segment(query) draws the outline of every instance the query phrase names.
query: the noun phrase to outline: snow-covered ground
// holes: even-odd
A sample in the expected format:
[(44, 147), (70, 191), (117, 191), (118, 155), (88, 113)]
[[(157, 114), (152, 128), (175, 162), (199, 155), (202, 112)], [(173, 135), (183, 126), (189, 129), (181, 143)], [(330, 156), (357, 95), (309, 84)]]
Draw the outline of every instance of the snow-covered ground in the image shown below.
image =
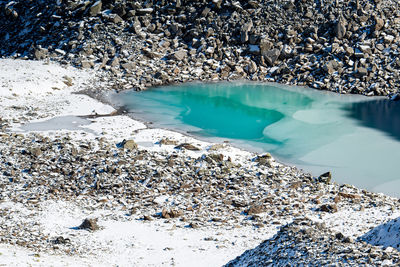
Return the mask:
[[(279, 229), (273, 224), (264, 228), (245, 227), (241, 228), (197, 229), (177, 227), (172, 223), (164, 223), (163, 221), (117, 220), (108, 211), (97, 209), (90, 211), (82, 209), (72, 201), (49, 201), (41, 203), (37, 210), (31, 210), (22, 203), (16, 204), (0, 199), (0, 209), (12, 209), (17, 219), (38, 223), (41, 234), (53, 237), (62, 236), (73, 236), (72, 242), (97, 249), (95, 255), (80, 256), (66, 255), (43, 251), (37, 252), (16, 246), (0, 244), (0, 266), (171, 266), (220, 266), (249, 249), (256, 247), (260, 242), (273, 236)], [(30, 123), (47, 122), (52, 119), (67, 116), (79, 116), (98, 114), (108, 114), (114, 111), (113, 107), (101, 103), (85, 95), (75, 93), (96, 83), (94, 73), (45, 62), (2, 59), (0, 63), (0, 118), (7, 120), (12, 131), (24, 133), (24, 128)], [(77, 117), (75, 128), (68, 130), (62, 123), (52, 130), (41, 133), (51, 137), (67, 133), (76, 140), (102, 138), (117, 142), (130, 137), (138, 143), (140, 148), (152, 151), (173, 150), (173, 146), (161, 146), (156, 143), (163, 138), (191, 143), (201, 148), (201, 151), (186, 151), (190, 155), (200, 155), (212, 144), (177, 133), (161, 129), (150, 129), (144, 124), (126, 116), (119, 115), (86, 119), (89, 123), (80, 123)], [(303, 214), (316, 221), (323, 222), (333, 230), (355, 238), (365, 235), (374, 228), (390, 220), (391, 229), (399, 229), (399, 224), (396, 218), (400, 217), (400, 211), (396, 208), (392, 210), (388, 208), (372, 207), (360, 208), (356, 204), (352, 209), (316, 216), (309, 214)], [(386, 234), (386, 227), (383, 235), (376, 231), (364, 238), (372, 243), (379, 239), (376, 244), (394, 246), (399, 243), (398, 235)], [(92, 216), (104, 218), (99, 222), (101, 230), (93, 232), (73, 229), (81, 223), (83, 218)], [(221, 149), (222, 153), (236, 161), (246, 162), (253, 154), (225, 145)], [(116, 208), (113, 215), (123, 216), (124, 211)]]
[[(39, 266), (88, 266), (108, 266), (112, 265), (125, 266), (156, 266), (165, 265), (188, 266), (220, 266), (249, 248), (257, 245), (261, 240), (271, 236), (276, 231), (276, 227), (272, 227), (271, 231), (261, 232), (254, 229), (234, 229), (217, 231), (213, 230), (176, 228), (172, 225), (158, 222), (146, 222), (138, 221), (122, 222), (111, 220), (101, 222), (102, 230), (92, 233), (85, 231), (77, 231), (72, 229), (80, 224), (85, 216), (95, 216), (101, 214), (89, 214), (74, 204), (60, 201), (55, 203), (42, 203), (43, 211), (34, 213), (23, 206), (0, 202), (0, 209), (11, 208), (15, 211), (15, 216), (21, 216), (21, 220), (25, 220), (29, 214), (29, 221), (40, 222), (42, 233), (59, 236), (73, 234), (84, 245), (97, 247), (106, 252), (88, 258), (51, 255), (44, 252), (37, 253), (17, 246), (0, 245), (0, 263), (9, 266), (22, 266), (26, 265)], [(178, 133), (160, 129), (147, 129), (145, 125), (126, 116), (113, 116), (90, 119), (90, 125), (80, 125), (77, 117), (77, 129), (68, 130), (65, 123), (54, 123), (54, 118), (62, 118), (66, 116), (79, 116), (110, 113), (114, 111), (112, 107), (101, 103), (85, 95), (75, 93), (93, 84), (94, 72), (82, 71), (47, 62), (2, 59), (0, 66), (0, 86), (1, 118), (10, 120), (12, 132), (25, 133), (24, 127), (41, 123), (56, 127), (52, 130), (41, 132), (51, 137), (68, 132), (69, 136), (78, 139), (103, 137), (117, 142), (134, 135), (134, 140), (140, 145), (151, 151), (173, 150), (173, 146), (160, 146), (155, 143), (164, 138), (194, 143), (204, 150), (211, 144)], [(244, 157), (249, 157), (251, 153), (227, 146), (223, 151), (234, 160), (239, 160)], [(186, 151), (190, 155), (201, 155), (202, 151)]]

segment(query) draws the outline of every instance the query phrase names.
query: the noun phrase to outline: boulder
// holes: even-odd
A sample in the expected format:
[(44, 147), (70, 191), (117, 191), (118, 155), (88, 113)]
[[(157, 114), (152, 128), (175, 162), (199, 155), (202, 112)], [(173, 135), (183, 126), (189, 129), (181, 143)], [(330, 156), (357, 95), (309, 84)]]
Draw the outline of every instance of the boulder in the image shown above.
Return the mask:
[(244, 24), (241, 29), (241, 42), (243, 43), (247, 42), (249, 38), (248, 34), (250, 30), (251, 30), (253, 26), (253, 22), (250, 19), (250, 21)]
[(97, 223), (97, 218), (92, 219), (86, 218), (78, 228), (88, 230), (95, 231), (99, 229), (99, 227)]
[(273, 66), (277, 59), (279, 58), (280, 54), (280, 50), (275, 48), (275, 49), (268, 50), (267, 52), (263, 53), (262, 54), (266, 62), (269, 66)]
[(99, 14), (101, 12), (102, 6), (102, 1), (100, 0), (96, 2), (90, 7), (90, 11), (89, 12), (91, 16), (95, 16)]
[(271, 41), (267, 38), (262, 38), (260, 41), (260, 42), (259, 46), (261, 55), (263, 55), (268, 51), (272, 49), (273, 45)]
[(339, 20), (338, 21), (335, 26), (335, 33), (337, 38), (339, 39), (343, 39), (345, 37), (346, 33), (346, 28), (347, 22), (343, 16), (340, 16)]
[(171, 58), (175, 60), (180, 61), (187, 57), (187, 51), (186, 51), (182, 49), (180, 50), (179, 50), (175, 52), (171, 55)]
[(326, 64), (325, 63), (323, 67), (324, 71), (330, 75), (334, 73), (336, 70), (338, 66), (338, 62), (334, 60), (330, 60), (332, 61), (328, 61)]
[(383, 28), (385, 23), (383, 19), (376, 16), (374, 18), (375, 23), (374, 27), (375, 31), (379, 31), (380, 30)]
[(253, 73), (257, 72), (258, 66), (257, 68), (257, 64), (253, 61), (250, 61), (250, 62), (246, 67), (247, 72), (250, 74), (255, 74)]
[(37, 50), (36, 48), (34, 53), (35, 59), (39, 60), (44, 59), (48, 57), (48, 50), (43, 48), (38, 48)]

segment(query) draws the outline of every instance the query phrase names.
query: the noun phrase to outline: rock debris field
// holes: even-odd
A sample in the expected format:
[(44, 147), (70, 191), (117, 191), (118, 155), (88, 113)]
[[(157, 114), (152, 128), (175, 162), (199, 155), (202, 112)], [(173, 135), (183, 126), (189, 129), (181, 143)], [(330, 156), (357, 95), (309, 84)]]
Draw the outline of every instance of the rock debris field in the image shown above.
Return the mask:
[[(397, 96), (399, 81), (399, 3), (394, 1), (125, 1), (0, 1), (0, 115), (0, 265), (13, 266), (171, 266), (357, 265), (396, 265), (400, 264), (399, 233), (400, 204), (398, 199), (335, 183), (328, 174), (315, 177), (296, 168), (278, 162), (269, 154), (255, 154), (232, 147), (229, 143), (210, 143), (167, 130), (150, 128), (117, 110), (82, 93), (103, 94), (110, 90), (145, 89), (151, 86), (198, 80), (240, 80), (271, 81), (345, 93)], [(53, 123), (67, 118), (74, 125), (73, 129)], [(35, 123), (46, 125), (46, 131), (33, 131)]]
[(115, 0), (94, 1), (62, 0), (56, 1), (0, 1), (0, 39), (1, 44), (0, 55), (4, 56), (41, 59), (50, 58), (84, 68), (99, 68), (107, 71), (103, 79), (114, 89), (144, 89), (150, 86), (196, 80), (225, 80), (246, 79), (258, 81), (274, 81), (287, 84), (300, 85), (343, 93), (358, 93), (368, 95), (392, 95), (397, 93), (400, 78), (399, 43), (400, 15), (399, 2), (391, 0), (362, 0), (344, 1), (340, 0), (308, 1), (234, 1), (226, 0), (204, 1), (137, 1)]

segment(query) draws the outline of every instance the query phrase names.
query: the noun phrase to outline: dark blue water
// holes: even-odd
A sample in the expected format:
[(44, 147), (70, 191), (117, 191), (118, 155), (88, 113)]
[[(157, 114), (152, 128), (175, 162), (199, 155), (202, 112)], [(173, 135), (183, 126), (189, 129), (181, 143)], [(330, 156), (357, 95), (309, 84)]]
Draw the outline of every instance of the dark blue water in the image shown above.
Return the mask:
[(351, 184), (372, 190), (398, 196), (397, 190), (400, 186), (400, 177), (396, 170), (397, 162), (400, 157), (400, 104), (379, 98), (367, 98), (363, 96), (347, 96), (296, 87), (290, 87), (252, 83), (224, 83), (208, 84), (192, 83), (180, 86), (163, 87), (140, 92), (126, 92), (114, 95), (113, 100), (120, 105), (124, 106), (138, 118), (155, 123), (159, 127), (188, 132), (196, 136), (209, 138), (214, 141), (228, 139), (234, 144), (260, 152), (267, 151), (282, 161), (295, 164), (316, 175), (326, 171), (332, 171), (334, 179), (338, 182)]

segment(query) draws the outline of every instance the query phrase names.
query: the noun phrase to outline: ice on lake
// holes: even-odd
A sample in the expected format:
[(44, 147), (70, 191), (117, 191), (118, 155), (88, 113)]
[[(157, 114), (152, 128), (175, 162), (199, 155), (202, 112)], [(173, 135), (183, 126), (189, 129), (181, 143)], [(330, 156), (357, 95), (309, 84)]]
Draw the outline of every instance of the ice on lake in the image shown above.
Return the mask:
[(233, 83), (191, 83), (178, 86), (161, 87), (139, 92), (130, 91), (112, 95), (112, 101), (128, 109), (134, 117), (153, 122), (155, 126), (185, 132), (214, 141), (228, 140), (238, 146), (260, 152), (268, 151), (281, 161), (297, 165), (316, 176), (327, 171), (331, 171), (336, 182), (351, 184), (373, 191), (382, 192), (395, 196), (400, 196), (400, 190), (393, 189), (393, 184), (400, 184), (400, 176), (397, 170), (397, 165), (400, 158), (400, 103), (380, 98), (372, 98), (356, 95), (342, 95), (297, 87), (290, 87), (272, 84), (246, 83), (237, 82)]

